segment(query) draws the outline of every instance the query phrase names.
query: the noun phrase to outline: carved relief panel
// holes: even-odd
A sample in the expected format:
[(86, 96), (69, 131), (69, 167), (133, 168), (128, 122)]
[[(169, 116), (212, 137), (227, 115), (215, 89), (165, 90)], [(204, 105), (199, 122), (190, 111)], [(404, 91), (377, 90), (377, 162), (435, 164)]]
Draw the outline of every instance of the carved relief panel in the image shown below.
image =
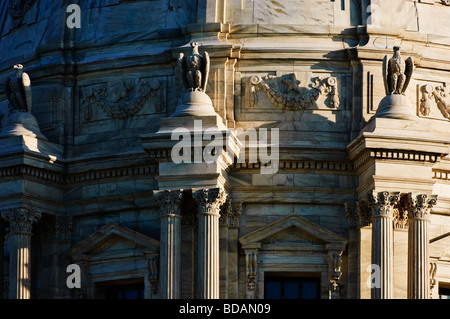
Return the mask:
[(248, 74), (243, 77), (242, 82), (244, 87), (244, 99), (242, 102), (243, 111), (248, 112), (255, 112), (268, 111), (272, 112), (276, 109), (283, 111), (294, 111), (310, 109), (333, 110), (338, 110), (341, 103), (341, 95), (340, 81), (339, 77), (328, 74), (314, 74), (311, 72), (282, 72), (279, 71), (267, 74)]
[(116, 125), (119, 119), (123, 128), (139, 127), (139, 121), (149, 119), (148, 115), (165, 113), (166, 109), (166, 91), (167, 79), (163, 77), (154, 78), (127, 79), (82, 86), (79, 91), (79, 100), (80, 108), (79, 117), (82, 130), (88, 133), (95, 131), (94, 127), (102, 131), (108, 130), (108, 122)]
[(450, 120), (450, 90), (449, 83), (443, 82), (418, 81), (418, 86), (417, 90), (418, 94), (418, 106), (417, 104), (418, 109), (417, 113), (419, 117), (442, 120)]

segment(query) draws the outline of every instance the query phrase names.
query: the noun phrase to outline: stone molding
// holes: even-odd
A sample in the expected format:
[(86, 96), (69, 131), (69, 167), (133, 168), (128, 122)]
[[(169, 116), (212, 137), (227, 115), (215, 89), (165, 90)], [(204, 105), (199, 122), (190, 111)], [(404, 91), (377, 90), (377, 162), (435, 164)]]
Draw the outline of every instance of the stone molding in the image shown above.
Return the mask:
[(434, 153), (430, 153), (418, 151), (397, 150), (377, 149), (368, 150), (354, 161), (354, 167), (356, 170), (372, 159), (387, 159), (396, 160), (411, 161), (424, 162), (435, 163), (439, 161), (439, 157)]
[(115, 178), (136, 175), (153, 176), (158, 174), (158, 164), (153, 164), (141, 166), (129, 167), (93, 170), (80, 173), (76, 173), (62, 174), (35, 167), (24, 165), (10, 167), (4, 168), (0, 168), (0, 176), (3, 177), (34, 178), (42, 181), (66, 185), (74, 183), (83, 183), (91, 181), (102, 180), (109, 178)]
[[(279, 169), (307, 170), (320, 170), (327, 171), (327, 170), (335, 172), (338, 171), (353, 172), (353, 164), (348, 162), (339, 162), (317, 161), (309, 160), (305, 161), (291, 160), (279, 160)], [(236, 159), (233, 166), (233, 170), (254, 169), (260, 169), (262, 164), (260, 162), (254, 163), (244, 162), (246, 163), (238, 163)]]

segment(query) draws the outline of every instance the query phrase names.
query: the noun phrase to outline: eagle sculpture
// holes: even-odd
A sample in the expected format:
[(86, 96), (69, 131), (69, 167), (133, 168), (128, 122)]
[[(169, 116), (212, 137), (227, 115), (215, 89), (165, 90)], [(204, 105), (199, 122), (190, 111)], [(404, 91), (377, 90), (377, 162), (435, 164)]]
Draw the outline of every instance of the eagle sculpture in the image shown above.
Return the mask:
[(206, 92), (206, 88), (208, 79), (210, 64), (210, 59), (208, 53), (204, 51), (203, 55), (199, 54), (197, 41), (192, 43), (191, 42), (192, 52), (190, 55), (186, 56), (182, 53), (179, 53), (178, 64), (181, 74), (182, 81), (184, 85), (186, 90), (195, 91), (201, 91)]
[(23, 66), (19, 64), (13, 66), (16, 71), (15, 76), (6, 79), (5, 84), (5, 93), (9, 101), (9, 113), (16, 112), (31, 112), (31, 103), (32, 99), (31, 90), (31, 82), (28, 74), (23, 72)]
[(386, 55), (383, 60), (383, 77), (386, 93), (387, 95), (392, 94), (400, 94), (404, 95), (407, 87), (409, 83), (413, 72), (414, 66), (413, 60), (410, 56), (404, 61), (400, 55), (400, 46), (394, 46), (393, 48), (394, 52), (393, 56), (388, 60), (388, 56)]

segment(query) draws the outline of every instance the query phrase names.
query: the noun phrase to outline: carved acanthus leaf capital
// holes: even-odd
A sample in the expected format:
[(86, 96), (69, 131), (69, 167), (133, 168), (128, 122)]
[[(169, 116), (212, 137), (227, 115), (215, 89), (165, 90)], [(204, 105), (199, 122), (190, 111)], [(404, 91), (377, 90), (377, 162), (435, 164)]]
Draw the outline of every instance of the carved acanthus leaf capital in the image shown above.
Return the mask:
[(431, 208), (437, 203), (437, 195), (433, 195), (421, 194), (415, 196), (409, 193), (407, 198), (408, 216), (408, 220), (421, 219), (429, 220)]
[(384, 191), (382, 192), (372, 192), (368, 193), (369, 204), (372, 209), (372, 218), (382, 217), (386, 217), (393, 218), (393, 211), (394, 207), (400, 199), (400, 192), (390, 192)]
[(31, 233), (32, 227), (34, 223), (38, 221), (41, 217), (41, 213), (31, 209), (20, 207), (21, 208), (10, 209), (6, 211), (2, 212), (2, 218), (9, 222), (11, 232), (26, 232)]
[(197, 190), (192, 193), (194, 200), (198, 206), (197, 212), (200, 214), (220, 215), (220, 207), (226, 202), (227, 194), (222, 189), (218, 188), (213, 188), (209, 189), (205, 189)]
[(161, 216), (180, 216), (180, 207), (182, 196), (182, 190), (165, 190), (163, 191), (155, 191), (154, 196), (159, 205), (161, 212)]

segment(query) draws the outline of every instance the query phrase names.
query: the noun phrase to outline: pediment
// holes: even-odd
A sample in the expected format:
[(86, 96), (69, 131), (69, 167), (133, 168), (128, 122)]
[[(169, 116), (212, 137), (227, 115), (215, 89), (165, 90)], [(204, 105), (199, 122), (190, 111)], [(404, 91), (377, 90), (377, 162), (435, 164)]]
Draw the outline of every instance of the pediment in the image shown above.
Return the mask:
[(445, 234), (437, 237), (430, 240), (429, 249), (429, 256), (432, 257), (437, 258), (441, 260), (449, 260), (450, 262), (450, 232)]
[(159, 241), (123, 226), (113, 223), (109, 223), (98, 230), (80, 242), (68, 253), (74, 258), (82, 256), (93, 256), (113, 254), (128, 252), (129, 253), (137, 251), (146, 252), (155, 252), (159, 251)]
[(329, 230), (302, 217), (294, 215), (290, 215), (243, 236), (239, 240), (244, 249), (256, 248), (269, 243), (274, 242), (293, 245), (296, 244), (300, 245), (305, 244), (316, 244), (325, 245), (327, 249), (344, 250), (347, 243), (346, 239), (334, 233)]

